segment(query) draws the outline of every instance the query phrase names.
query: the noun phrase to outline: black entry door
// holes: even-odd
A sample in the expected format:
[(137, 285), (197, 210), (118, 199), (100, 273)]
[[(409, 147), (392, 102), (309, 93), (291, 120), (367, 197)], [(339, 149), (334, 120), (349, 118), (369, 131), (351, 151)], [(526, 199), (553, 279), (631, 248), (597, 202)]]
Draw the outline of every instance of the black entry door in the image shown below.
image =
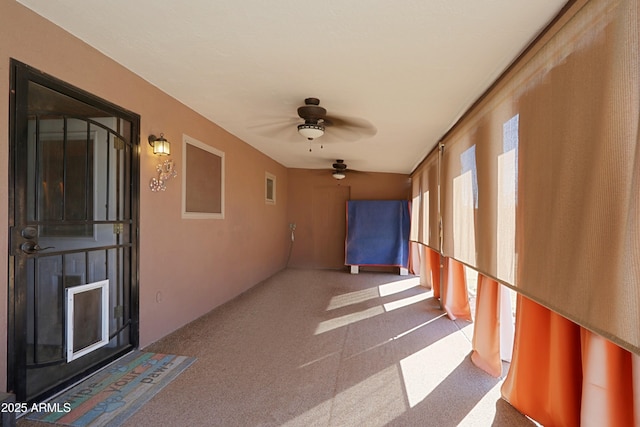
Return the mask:
[(93, 372), (138, 345), (138, 265), (137, 261), (138, 137), (139, 117), (13, 60), (12, 71), (10, 206), (9, 350), (8, 389), (14, 391), (20, 401), (40, 400)]

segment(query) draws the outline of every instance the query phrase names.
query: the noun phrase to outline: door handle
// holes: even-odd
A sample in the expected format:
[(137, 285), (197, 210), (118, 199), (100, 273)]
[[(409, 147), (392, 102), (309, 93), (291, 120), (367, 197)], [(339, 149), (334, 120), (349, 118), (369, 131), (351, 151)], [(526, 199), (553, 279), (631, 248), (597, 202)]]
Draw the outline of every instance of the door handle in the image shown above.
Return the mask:
[(43, 250), (54, 248), (53, 246), (45, 247), (41, 247), (35, 242), (31, 241), (27, 241), (22, 244), (20, 248), (24, 252), (28, 254), (32, 254), (37, 253)]

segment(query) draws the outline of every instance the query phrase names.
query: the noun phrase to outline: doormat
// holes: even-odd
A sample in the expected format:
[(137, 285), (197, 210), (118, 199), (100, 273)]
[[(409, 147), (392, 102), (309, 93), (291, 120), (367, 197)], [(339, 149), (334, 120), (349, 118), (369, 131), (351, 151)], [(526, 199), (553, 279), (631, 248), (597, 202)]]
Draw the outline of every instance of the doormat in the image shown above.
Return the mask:
[(120, 425), (196, 360), (190, 357), (134, 351), (44, 404), (40, 405), (44, 410), (40, 412), (32, 412), (27, 415), (26, 419), (61, 425), (81, 427), (115, 427)]

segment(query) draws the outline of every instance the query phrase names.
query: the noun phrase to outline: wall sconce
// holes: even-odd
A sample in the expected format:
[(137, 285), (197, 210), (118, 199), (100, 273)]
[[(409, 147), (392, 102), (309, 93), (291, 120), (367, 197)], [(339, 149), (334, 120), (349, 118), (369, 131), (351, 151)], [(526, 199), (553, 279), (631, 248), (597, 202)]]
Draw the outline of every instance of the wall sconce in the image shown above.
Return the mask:
[(153, 153), (159, 155), (170, 155), (170, 143), (164, 138), (164, 134), (161, 132), (159, 138), (152, 134), (148, 138), (149, 143), (153, 148)]

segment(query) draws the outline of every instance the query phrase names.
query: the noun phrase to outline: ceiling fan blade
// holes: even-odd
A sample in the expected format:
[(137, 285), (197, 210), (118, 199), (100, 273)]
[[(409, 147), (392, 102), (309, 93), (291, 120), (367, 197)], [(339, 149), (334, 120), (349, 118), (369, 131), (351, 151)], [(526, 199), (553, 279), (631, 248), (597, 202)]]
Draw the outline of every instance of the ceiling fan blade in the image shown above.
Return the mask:
[(376, 127), (371, 123), (365, 119), (342, 116), (328, 116), (325, 120), (326, 125), (332, 128), (348, 129), (348, 130), (356, 132), (360, 134), (364, 137), (368, 137), (376, 135), (377, 131)]
[(362, 134), (356, 130), (345, 127), (335, 126), (327, 126), (325, 129), (325, 135), (323, 138), (327, 137), (326, 140), (328, 142), (353, 142), (358, 140), (362, 138)]
[[(364, 119), (342, 116), (326, 116), (326, 109), (320, 106), (319, 98), (305, 98), (305, 104), (297, 109), (298, 117), (289, 117), (285, 119), (281, 117), (265, 117), (256, 124), (246, 128), (261, 136), (294, 142), (304, 141), (304, 137), (299, 133), (300, 125), (304, 124), (311, 129), (304, 128), (306, 132), (311, 134), (309, 140), (319, 144), (321, 148), (325, 144), (356, 141), (362, 138), (375, 135), (378, 131), (371, 123)], [(314, 131), (320, 135), (313, 135)], [(304, 120), (302, 124), (299, 119)]]
[(347, 173), (350, 174), (355, 174), (366, 175), (370, 174), (370, 172), (357, 170), (351, 169), (347, 169)]
[(271, 138), (284, 138), (289, 139), (296, 135), (297, 135), (296, 125), (300, 120), (296, 118), (291, 118), (284, 120), (277, 120), (259, 124), (248, 126), (247, 129), (259, 135)]

